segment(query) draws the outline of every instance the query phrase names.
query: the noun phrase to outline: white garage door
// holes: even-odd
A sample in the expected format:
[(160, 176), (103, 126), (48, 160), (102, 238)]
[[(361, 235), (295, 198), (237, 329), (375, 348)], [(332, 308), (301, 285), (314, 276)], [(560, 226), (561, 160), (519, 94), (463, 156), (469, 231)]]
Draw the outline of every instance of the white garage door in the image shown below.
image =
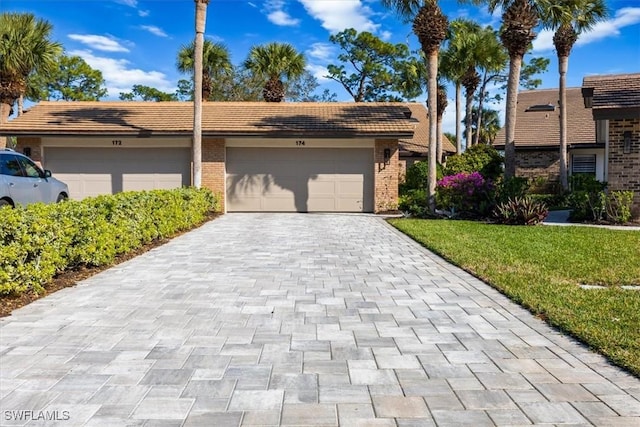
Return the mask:
[(296, 212), (373, 212), (373, 148), (323, 148), (301, 149), (279, 148), (250, 148), (228, 147), (226, 160), (227, 211), (273, 211)]
[(46, 147), (44, 152), (45, 168), (50, 169), (55, 177), (65, 182), (69, 187), (71, 198), (77, 199), (104, 194), (111, 194), (123, 191), (178, 188), (190, 184), (190, 150), (186, 148), (72, 148)]

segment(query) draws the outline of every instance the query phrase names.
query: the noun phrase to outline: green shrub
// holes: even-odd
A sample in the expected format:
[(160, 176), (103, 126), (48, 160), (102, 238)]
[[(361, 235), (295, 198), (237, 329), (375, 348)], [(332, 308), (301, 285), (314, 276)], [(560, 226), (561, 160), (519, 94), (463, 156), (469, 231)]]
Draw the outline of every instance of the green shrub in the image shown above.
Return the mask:
[(587, 174), (576, 174), (571, 176), (569, 180), (570, 188), (571, 192), (597, 192), (606, 190), (607, 183), (599, 181), (593, 175)]
[(505, 202), (510, 199), (521, 198), (525, 197), (530, 187), (528, 178), (520, 177), (511, 177), (511, 178), (499, 180), (496, 185), (496, 200), (499, 202)]
[(457, 154), (448, 158), (446, 164), (444, 175), (454, 175), (460, 173), (468, 173), (479, 172), (483, 177), (495, 181), (503, 174), (503, 158), (495, 148), (486, 144), (477, 144), (469, 147), (461, 154)]
[(546, 205), (529, 197), (516, 197), (497, 204), (494, 213), (498, 223), (512, 225), (535, 225), (540, 223), (547, 217), (548, 210)]
[(461, 173), (445, 177), (437, 183), (436, 192), (436, 205), (440, 208), (451, 211), (454, 216), (471, 217), (484, 216), (489, 214), (493, 205), (494, 195), (494, 188), (493, 184), (490, 180), (486, 179), (478, 172), (471, 173)]
[[(399, 192), (401, 196), (412, 190), (424, 190), (427, 188), (428, 178), (428, 161), (417, 161), (407, 168), (404, 180), (399, 187)], [(443, 177), (443, 169), (441, 164), (437, 164), (436, 173), (436, 179), (439, 180)]]
[(411, 189), (405, 191), (399, 198), (399, 209), (403, 211), (411, 214), (414, 216), (423, 217), (428, 207), (426, 193), (426, 189)]
[(208, 213), (217, 209), (216, 197), (207, 189), (182, 188), (174, 190), (159, 190), (121, 193), (50, 205), (34, 204), (24, 208), (0, 208), (0, 295), (17, 294), (32, 290), (40, 293), (45, 285), (59, 272), (82, 265), (95, 266), (111, 264), (117, 256), (132, 251), (155, 239), (169, 236), (181, 230), (187, 229), (203, 221)]
[(612, 191), (608, 194), (606, 210), (608, 220), (609, 220), (615, 223), (625, 223), (630, 221), (632, 215), (631, 211), (634, 195), (633, 191)]
[(534, 194), (529, 193), (527, 196), (531, 198), (532, 200), (543, 203), (551, 209), (561, 207), (565, 207), (567, 203), (565, 195), (561, 194), (544, 194), (532, 193)]
[(598, 181), (594, 176), (585, 174), (578, 174), (570, 177), (570, 193), (567, 198), (568, 205), (571, 210), (570, 220), (575, 221), (600, 221), (605, 217), (606, 207), (606, 196), (605, 191), (606, 187), (606, 183)]

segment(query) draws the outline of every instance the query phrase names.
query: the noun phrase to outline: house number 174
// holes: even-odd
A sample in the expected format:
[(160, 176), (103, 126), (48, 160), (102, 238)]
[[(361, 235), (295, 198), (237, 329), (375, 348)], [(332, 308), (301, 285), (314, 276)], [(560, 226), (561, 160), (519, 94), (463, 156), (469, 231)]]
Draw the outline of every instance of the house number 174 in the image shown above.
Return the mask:
[(303, 140), (296, 140), (296, 146), (305, 146), (305, 141)]

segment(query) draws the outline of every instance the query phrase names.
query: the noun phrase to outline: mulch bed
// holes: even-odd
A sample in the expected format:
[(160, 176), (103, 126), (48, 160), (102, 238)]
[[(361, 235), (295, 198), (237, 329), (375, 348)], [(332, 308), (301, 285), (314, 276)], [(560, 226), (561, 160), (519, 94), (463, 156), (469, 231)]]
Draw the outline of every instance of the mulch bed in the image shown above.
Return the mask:
[[(155, 240), (148, 244), (140, 248), (129, 253), (118, 256), (113, 264), (96, 267), (90, 267), (82, 266), (72, 270), (68, 270), (59, 274), (53, 278), (53, 280), (44, 286), (45, 291), (39, 294), (33, 291), (24, 293), (17, 295), (6, 295), (0, 296), (0, 317), (9, 316), (13, 310), (20, 308), (36, 300), (53, 293), (61, 289), (74, 286), (79, 282), (111, 267), (131, 259), (150, 250), (163, 245), (172, 239), (192, 230), (185, 230), (175, 234), (169, 238)], [(205, 223), (218, 217), (220, 213), (210, 213), (203, 223), (196, 225), (193, 229), (197, 228)]]

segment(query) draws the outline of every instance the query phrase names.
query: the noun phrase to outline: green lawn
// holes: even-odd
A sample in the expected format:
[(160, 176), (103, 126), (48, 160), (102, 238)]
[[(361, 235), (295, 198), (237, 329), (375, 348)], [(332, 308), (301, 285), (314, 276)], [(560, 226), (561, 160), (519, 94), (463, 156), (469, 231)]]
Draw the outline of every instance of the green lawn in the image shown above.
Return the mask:
[[(389, 222), (426, 247), (489, 283), (548, 322), (574, 336), (635, 374), (640, 376), (640, 290), (624, 290), (621, 285), (640, 285), (640, 231), (621, 231), (587, 227), (517, 226), (494, 225), (465, 221), (398, 219)], [(582, 289), (579, 284), (603, 284), (607, 289)]]

